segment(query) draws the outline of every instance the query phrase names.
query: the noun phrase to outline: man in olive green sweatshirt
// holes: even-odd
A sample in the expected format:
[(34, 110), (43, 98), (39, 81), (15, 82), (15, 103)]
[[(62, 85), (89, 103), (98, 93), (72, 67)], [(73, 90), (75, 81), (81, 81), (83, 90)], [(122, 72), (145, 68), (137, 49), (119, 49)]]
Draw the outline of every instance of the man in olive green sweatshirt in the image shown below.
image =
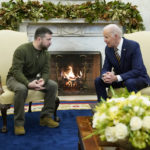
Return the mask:
[[(44, 27), (41, 27), (36, 30), (34, 37), (34, 41), (32, 42), (26, 43), (18, 47), (14, 52), (12, 65), (8, 73), (7, 80), (7, 85), (9, 89), (15, 92), (14, 101), (14, 132), (16, 135), (20, 135), (25, 134), (24, 124), (25, 120), (24, 111), (24, 104), (28, 94), (28, 89), (39, 90), (43, 90), (41, 91), (45, 92), (44, 105), (41, 112), (40, 117), (40, 125), (43, 126), (47, 126), (53, 128), (58, 127), (60, 123), (53, 121), (52, 116), (54, 112), (56, 95), (58, 88), (57, 83), (51, 80), (49, 80), (49, 64), (50, 58), (49, 54), (47, 50), (50, 45), (51, 45), (52, 33), (49, 29)], [(38, 75), (38, 80), (37, 78)]]

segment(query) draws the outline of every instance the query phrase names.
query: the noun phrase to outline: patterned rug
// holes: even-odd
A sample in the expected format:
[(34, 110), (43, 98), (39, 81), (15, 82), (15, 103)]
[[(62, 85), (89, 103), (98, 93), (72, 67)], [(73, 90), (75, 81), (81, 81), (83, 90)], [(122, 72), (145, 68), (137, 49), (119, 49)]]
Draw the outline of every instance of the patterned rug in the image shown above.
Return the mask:
[[(67, 101), (63, 100), (65, 101), (60, 101), (60, 103), (58, 109), (59, 110), (86, 110), (91, 109), (90, 105), (89, 104), (97, 103), (96, 102), (96, 100), (86, 100), (88, 101), (84, 100), (79, 101), (81, 100), (73, 100), (75, 101), (71, 100), (72, 101), (65, 100)], [(43, 106), (43, 101), (39, 102), (41, 103), (33, 103), (31, 109), (32, 107), (32, 112), (36, 112), (41, 111), (41, 110)], [(7, 114), (13, 114), (14, 110), (13, 104), (9, 110), (8, 108)], [(28, 112), (28, 108), (29, 108), (28, 104), (25, 104), (25, 112)]]

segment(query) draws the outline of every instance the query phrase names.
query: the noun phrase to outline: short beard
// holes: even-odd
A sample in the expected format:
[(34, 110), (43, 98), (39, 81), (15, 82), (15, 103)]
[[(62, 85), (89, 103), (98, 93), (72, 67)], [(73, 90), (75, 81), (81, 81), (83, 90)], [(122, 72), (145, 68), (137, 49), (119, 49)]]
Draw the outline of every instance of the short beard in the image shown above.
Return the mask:
[(41, 50), (47, 50), (49, 48), (45, 46), (43, 46), (42, 44), (39, 46)]

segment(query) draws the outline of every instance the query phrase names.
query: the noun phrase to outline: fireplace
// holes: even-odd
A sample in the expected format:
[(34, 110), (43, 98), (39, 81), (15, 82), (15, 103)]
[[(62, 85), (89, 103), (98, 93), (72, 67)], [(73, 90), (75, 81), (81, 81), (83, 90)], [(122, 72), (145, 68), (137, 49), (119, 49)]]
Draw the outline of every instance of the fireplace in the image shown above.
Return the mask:
[(50, 64), (51, 64), (50, 69), (50, 79), (55, 80), (58, 84), (59, 91), (59, 95), (95, 95), (95, 92), (94, 81), (97, 76), (99, 76), (101, 67), (101, 55), (99, 51), (95, 52), (89, 51), (81, 51), (75, 52), (71, 51), (63, 52), (64, 53), (57, 51), (58, 52), (54, 52), (50, 51), (51, 55)]
[[(83, 19), (75, 19), (71, 20), (67, 19), (54, 18), (56, 19), (44, 20), (40, 20), (36, 22), (25, 20), (20, 24), (19, 31), (23, 32), (27, 32), (29, 39), (29, 41), (33, 41), (34, 37), (35, 30), (39, 27), (44, 26), (52, 30), (53, 34), (52, 39), (52, 44), (48, 50), (51, 55), (51, 71), (50, 78), (58, 83), (59, 87), (59, 95), (63, 96), (68, 95), (83, 95), (96, 95), (95, 91), (94, 82), (95, 78), (100, 75), (100, 69), (103, 62), (105, 45), (102, 32), (104, 26), (111, 23), (115, 23), (119, 25), (118, 22), (112, 21), (105, 21), (101, 20), (93, 22), (92, 24), (88, 23)], [(102, 59), (101, 57), (102, 54)]]

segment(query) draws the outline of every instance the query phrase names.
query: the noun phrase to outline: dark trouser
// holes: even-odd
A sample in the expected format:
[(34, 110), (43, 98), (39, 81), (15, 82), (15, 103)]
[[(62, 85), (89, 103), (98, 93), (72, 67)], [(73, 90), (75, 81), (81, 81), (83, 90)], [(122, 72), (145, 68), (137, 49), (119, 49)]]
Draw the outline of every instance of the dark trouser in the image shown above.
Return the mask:
[[(14, 99), (14, 125), (17, 126), (24, 126), (25, 119), (24, 112), (24, 107), (25, 101), (27, 97), (28, 93), (28, 88), (23, 84), (17, 81), (12, 77), (10, 77), (7, 81), (7, 87), (11, 90), (15, 92)], [(55, 105), (56, 94), (58, 89), (57, 83), (55, 81), (49, 80), (45, 86), (46, 89), (42, 91), (45, 93), (44, 101), (44, 105), (41, 112), (40, 117), (46, 117), (44, 116), (51, 117), (52, 117), (53, 113), (54, 113)]]
[(143, 88), (147, 87), (148, 85), (145, 80), (146, 79), (141, 78), (137, 78), (125, 80), (124, 82), (113, 82), (112, 84), (108, 84), (104, 83), (102, 79), (99, 77), (97, 77), (95, 81), (95, 86), (97, 95), (98, 101), (101, 101), (101, 96), (104, 100), (105, 98), (106, 100), (107, 96), (106, 88), (112, 86), (114, 88), (127, 87), (128, 91), (130, 92), (134, 91), (136, 92), (142, 89)]

